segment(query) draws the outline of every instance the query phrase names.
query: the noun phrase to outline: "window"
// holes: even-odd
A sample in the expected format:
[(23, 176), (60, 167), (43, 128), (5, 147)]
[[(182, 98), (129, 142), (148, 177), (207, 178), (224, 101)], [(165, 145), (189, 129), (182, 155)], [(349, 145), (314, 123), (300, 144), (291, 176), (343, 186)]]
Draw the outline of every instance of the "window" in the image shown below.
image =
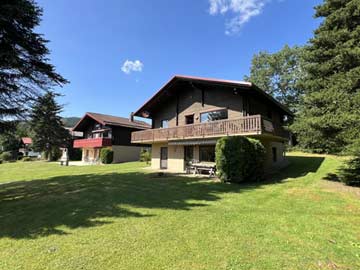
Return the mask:
[(192, 161), (194, 158), (194, 147), (192, 146), (184, 146), (184, 158), (186, 162)]
[(169, 126), (169, 121), (167, 120), (161, 120), (161, 128), (168, 128)]
[(272, 154), (273, 162), (277, 162), (277, 148), (276, 147), (272, 147)]
[(206, 146), (199, 146), (199, 156), (200, 162), (215, 162), (215, 146), (213, 145), (208, 146), (208, 145)]
[(217, 121), (218, 120), (227, 119), (228, 117), (228, 111), (225, 109), (221, 110), (218, 110), (209, 112), (205, 112), (200, 114), (200, 121), (203, 122)]
[(195, 123), (194, 122), (194, 115), (189, 115), (185, 116), (185, 123), (186, 125), (191, 124)]

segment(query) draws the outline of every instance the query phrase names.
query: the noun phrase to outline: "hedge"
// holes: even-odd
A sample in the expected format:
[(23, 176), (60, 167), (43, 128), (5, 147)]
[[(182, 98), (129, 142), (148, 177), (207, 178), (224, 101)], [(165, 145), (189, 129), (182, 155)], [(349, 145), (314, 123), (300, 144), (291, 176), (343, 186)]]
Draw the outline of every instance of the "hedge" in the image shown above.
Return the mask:
[(100, 152), (100, 158), (102, 163), (105, 164), (111, 164), (113, 161), (113, 157), (114, 153), (111, 149), (107, 148), (102, 148)]
[(223, 182), (235, 182), (254, 181), (258, 181), (263, 178), (265, 157), (265, 148), (258, 140), (246, 138), (247, 137), (234, 136), (236, 137), (224, 137), (218, 140), (216, 147), (216, 151), (215, 156), (218, 175)]
[(0, 159), (4, 161), (9, 161), (13, 160), (13, 156), (11, 152), (4, 152), (0, 155)]
[(151, 161), (151, 154), (150, 150), (144, 149), (142, 149), (140, 153), (140, 161), (142, 162), (146, 162), (146, 164), (149, 164)]

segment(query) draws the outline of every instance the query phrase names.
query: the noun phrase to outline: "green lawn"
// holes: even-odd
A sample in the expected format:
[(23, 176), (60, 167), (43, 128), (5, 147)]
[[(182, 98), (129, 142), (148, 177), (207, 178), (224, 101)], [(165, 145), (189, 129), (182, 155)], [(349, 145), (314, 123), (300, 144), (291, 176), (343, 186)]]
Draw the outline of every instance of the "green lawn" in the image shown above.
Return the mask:
[(103, 166), (61, 167), (57, 164), (37, 162), (30, 163), (20, 162), (0, 165), (0, 247), (0, 269), (62, 269), (182, 269), (254, 269), (258, 270), (275, 269), (360, 269), (360, 198), (359, 189), (345, 187), (341, 184), (322, 180), (328, 173), (334, 173), (341, 162), (340, 158), (309, 155), (295, 153), (290, 157), (291, 165), (281, 173), (270, 178), (267, 183), (255, 185), (237, 185), (217, 183), (213, 180), (174, 176), (159, 177), (145, 169), (142, 163), (133, 163)]

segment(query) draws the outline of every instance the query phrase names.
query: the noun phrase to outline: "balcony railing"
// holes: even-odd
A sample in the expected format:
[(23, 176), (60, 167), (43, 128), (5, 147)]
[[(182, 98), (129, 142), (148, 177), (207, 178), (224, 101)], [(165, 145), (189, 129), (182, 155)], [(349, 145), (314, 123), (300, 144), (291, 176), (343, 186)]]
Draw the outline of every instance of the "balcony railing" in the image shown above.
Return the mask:
[(170, 128), (150, 129), (142, 131), (132, 132), (132, 143), (144, 143), (159, 142), (173, 140), (189, 139), (206, 138), (226, 136), (243, 135), (259, 135), (265, 133), (276, 135), (276, 131), (271, 121), (263, 119), (261, 115), (256, 115), (252, 116), (248, 116), (229, 120), (222, 120), (204, 123), (179, 126)]
[(87, 139), (82, 139), (74, 140), (73, 147), (76, 148), (95, 148), (111, 146), (112, 145), (112, 141), (111, 138), (91, 138)]

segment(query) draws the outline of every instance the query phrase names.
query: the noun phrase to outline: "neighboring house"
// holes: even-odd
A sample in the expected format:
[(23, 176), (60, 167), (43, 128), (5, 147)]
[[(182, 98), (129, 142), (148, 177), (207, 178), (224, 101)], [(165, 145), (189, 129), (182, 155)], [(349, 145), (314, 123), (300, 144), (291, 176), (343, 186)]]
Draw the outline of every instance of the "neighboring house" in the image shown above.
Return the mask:
[(187, 161), (192, 160), (203, 162), (215, 162), (215, 147), (217, 139), (224, 136), (246, 136), (259, 139), (267, 150), (266, 169), (286, 164), (284, 144), (288, 142), (289, 134), (283, 127), (284, 120), (293, 116), (289, 110), (253, 84), (248, 82), (232, 81), (183, 76), (175, 76), (139, 109), (133, 115), (152, 119), (152, 129), (132, 133), (132, 143), (152, 144), (152, 169), (167, 169), (171, 171), (180, 172), (184, 171)]
[(68, 129), (68, 131), (70, 135), (73, 140), (78, 139), (83, 137), (83, 132), (79, 131), (74, 131), (73, 128), (68, 127), (64, 127), (67, 131)]
[(40, 157), (42, 153), (33, 151), (31, 147), (32, 143), (32, 139), (29, 137), (24, 137), (22, 138), (21, 139), (20, 146), (18, 151), (22, 156), (35, 157)]
[(150, 128), (150, 125), (145, 122), (134, 120), (133, 116), (129, 117), (131, 119), (96, 113), (90, 113), (88, 112), (76, 125), (72, 130), (72, 132), (83, 132), (83, 139), (74, 140), (73, 147), (82, 149), (82, 161), (94, 163), (99, 162), (101, 148), (107, 147), (112, 149), (114, 153), (113, 163), (132, 161), (139, 160), (139, 155), (142, 145), (131, 143), (131, 132)]

